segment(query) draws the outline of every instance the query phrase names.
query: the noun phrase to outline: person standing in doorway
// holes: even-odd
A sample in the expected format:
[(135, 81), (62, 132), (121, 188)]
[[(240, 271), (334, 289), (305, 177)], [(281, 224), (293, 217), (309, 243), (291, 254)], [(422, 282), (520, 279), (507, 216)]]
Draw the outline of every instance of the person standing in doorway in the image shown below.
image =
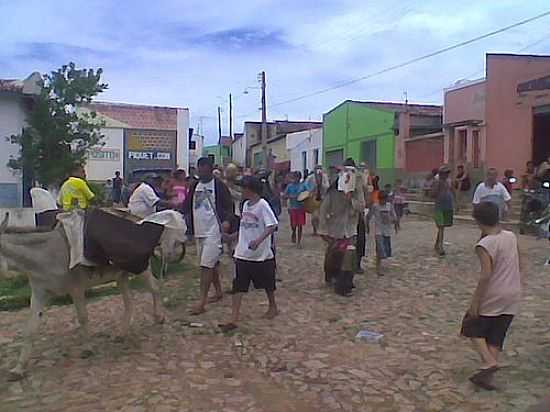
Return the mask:
[(112, 180), (112, 200), (113, 204), (117, 205), (121, 204), (122, 200), (122, 194), (123, 180), (120, 175), (120, 171), (116, 171), (115, 176)]
[[(191, 311), (191, 315), (198, 315), (205, 312), (207, 303), (221, 300), (223, 296), (219, 271), (219, 261), (223, 251), (222, 240), (222, 233), (229, 233), (234, 219), (234, 204), (229, 191), (222, 181), (214, 177), (212, 161), (207, 157), (198, 159), (198, 173), (199, 181), (191, 186), (189, 194), (182, 208), (185, 214), (190, 216), (189, 221), (192, 226), (192, 232), (197, 242), (197, 251), (201, 273), (200, 292), (200, 299), (195, 308)], [(215, 296), (209, 300), (208, 294), (212, 283), (215, 289)]]
[(432, 197), (435, 201), (434, 219), (437, 229), (437, 234), (434, 248), (436, 253), (440, 256), (444, 256), (446, 253), (444, 249), (444, 234), (445, 228), (453, 226), (453, 215), (454, 211), (453, 202), (453, 195), (449, 177), (450, 175), (450, 170), (446, 165), (439, 167), (438, 174), (438, 178), (434, 181), (432, 191)]
[(499, 215), (500, 221), (504, 219), (506, 212), (510, 207), (511, 197), (506, 188), (503, 184), (497, 181), (498, 177), (498, 171), (494, 168), (490, 168), (487, 172), (486, 180), (478, 185), (474, 194), (472, 202), (474, 206), (478, 205), (483, 202), (490, 202), (496, 204), (499, 209)]
[(469, 175), (465, 169), (464, 165), (458, 165), (453, 187), (454, 187), (456, 198), (456, 203), (455, 208), (457, 212), (461, 209), (465, 207), (466, 202), (471, 189), (471, 183)]
[(481, 240), (477, 243), (475, 250), (481, 265), (480, 278), (469, 308), (463, 320), (461, 331), (461, 335), (470, 338), (482, 361), (479, 371), (470, 378), (471, 382), (487, 391), (496, 389), (492, 382), (493, 375), (498, 369), (498, 361), (499, 355), (502, 350), (507, 331), (514, 317), (518, 313), (522, 290), (522, 283), (520, 265), (520, 255), (516, 235), (510, 231), (502, 230), (499, 224), (499, 210), (497, 204), (490, 202), (483, 202), (475, 206), (473, 214), (475, 219), (481, 230)]

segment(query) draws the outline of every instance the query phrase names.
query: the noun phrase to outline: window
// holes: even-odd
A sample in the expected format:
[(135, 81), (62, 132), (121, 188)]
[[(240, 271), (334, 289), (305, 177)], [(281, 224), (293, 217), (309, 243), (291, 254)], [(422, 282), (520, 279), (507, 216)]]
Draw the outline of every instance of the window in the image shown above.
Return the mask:
[(263, 166), (263, 152), (259, 151), (261, 152), (258, 152), (254, 153), (253, 160), (253, 166), (257, 168), (259, 168)]
[(319, 159), (319, 149), (314, 149), (313, 152), (313, 167), (314, 167), (320, 164)]
[(361, 160), (367, 163), (370, 168), (375, 169), (377, 166), (376, 157), (377, 159), (377, 147), (376, 140), (371, 140), (362, 142), (361, 147)]
[(304, 171), (308, 168), (307, 165), (307, 153), (308, 152), (304, 151), (301, 153), (302, 157), (302, 171)]
[(210, 161), (214, 166), (215, 163), (215, 155), (213, 154), (208, 154), (208, 157)]

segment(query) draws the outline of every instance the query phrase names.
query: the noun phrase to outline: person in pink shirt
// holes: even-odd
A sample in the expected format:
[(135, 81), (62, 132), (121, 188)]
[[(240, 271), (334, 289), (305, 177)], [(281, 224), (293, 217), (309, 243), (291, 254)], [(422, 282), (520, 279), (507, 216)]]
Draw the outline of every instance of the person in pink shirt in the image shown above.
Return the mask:
[(172, 189), (175, 196), (174, 202), (178, 207), (182, 206), (188, 195), (188, 188), (185, 170), (181, 169), (177, 169), (173, 174), (173, 185)]

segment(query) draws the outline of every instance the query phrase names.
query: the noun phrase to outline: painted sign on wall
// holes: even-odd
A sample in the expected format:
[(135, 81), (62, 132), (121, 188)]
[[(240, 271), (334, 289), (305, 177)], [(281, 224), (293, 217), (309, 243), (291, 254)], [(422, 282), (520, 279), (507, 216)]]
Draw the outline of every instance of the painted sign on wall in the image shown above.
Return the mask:
[(120, 150), (118, 149), (106, 148), (95, 148), (90, 150), (89, 154), (89, 158), (94, 160), (105, 161), (120, 161)]
[(143, 160), (171, 160), (171, 152), (149, 151), (128, 151), (128, 159)]

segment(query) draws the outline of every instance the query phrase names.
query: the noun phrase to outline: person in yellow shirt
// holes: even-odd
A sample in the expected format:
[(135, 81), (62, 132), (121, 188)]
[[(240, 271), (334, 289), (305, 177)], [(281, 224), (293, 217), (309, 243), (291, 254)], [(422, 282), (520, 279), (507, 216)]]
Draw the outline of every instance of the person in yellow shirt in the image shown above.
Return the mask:
[(84, 210), (88, 208), (95, 196), (85, 181), (86, 177), (85, 169), (81, 166), (77, 166), (71, 175), (62, 185), (59, 193), (58, 202), (62, 207), (64, 211), (70, 211), (75, 208), (79, 208)]

